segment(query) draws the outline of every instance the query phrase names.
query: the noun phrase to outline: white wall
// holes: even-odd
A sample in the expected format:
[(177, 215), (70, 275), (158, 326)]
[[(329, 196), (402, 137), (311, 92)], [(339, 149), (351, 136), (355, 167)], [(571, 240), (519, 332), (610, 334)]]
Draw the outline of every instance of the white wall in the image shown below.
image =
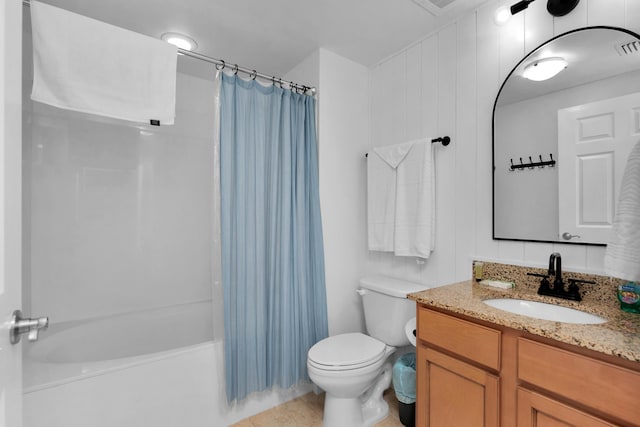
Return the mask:
[[(26, 118), (23, 138), (25, 245), (24, 257), (28, 272), (25, 276), (26, 295), (30, 297), (30, 313), (49, 316), (52, 322), (58, 323), (212, 299), (211, 261), (213, 172), (212, 161), (213, 97), (200, 94), (213, 94), (213, 81), (178, 73), (175, 126), (154, 127), (65, 111), (30, 101), (31, 78), (24, 78), (24, 111)], [(25, 49), (25, 76), (32, 76), (30, 61), (30, 42)]]
[(323, 226), (329, 331), (330, 335), (355, 331), (364, 331), (364, 326), (361, 302), (356, 292), (364, 268), (365, 232), (365, 187), (366, 164), (364, 155), (367, 151), (369, 138), (369, 95), (368, 68), (324, 49), (320, 49), (287, 74), (288, 79), (316, 85), (318, 92), (318, 122), (321, 212)]
[(583, 0), (573, 12), (565, 17), (555, 18), (548, 14), (545, 1), (532, 2), (526, 11), (514, 16), (504, 27), (498, 27), (492, 22), (495, 8), (514, 2), (491, 1), (475, 12), (415, 43), (373, 68), (371, 72), (371, 146), (394, 144), (416, 137), (450, 135), (453, 143), (448, 147), (439, 147), (436, 154), (437, 170), (437, 220), (436, 249), (432, 257), (422, 266), (411, 260), (369, 251), (366, 269), (424, 283), (440, 285), (466, 279), (471, 276), (470, 261), (475, 258), (519, 264), (544, 266), (551, 251), (560, 251), (563, 256), (563, 263), (567, 269), (602, 273), (604, 248), (597, 247), (500, 241), (492, 240), (491, 128), (493, 103), (501, 82), (524, 55), (549, 38), (575, 28), (591, 25), (607, 25), (624, 27), (637, 32), (640, 26), (640, 0)]
[(320, 107), (319, 111), (320, 157), (320, 191), (323, 221), (329, 325), (329, 335), (364, 330), (361, 298), (356, 292), (364, 265), (365, 208), (366, 168), (365, 156), (369, 142), (368, 128), (369, 88), (368, 71), (365, 67), (326, 50), (320, 49)]

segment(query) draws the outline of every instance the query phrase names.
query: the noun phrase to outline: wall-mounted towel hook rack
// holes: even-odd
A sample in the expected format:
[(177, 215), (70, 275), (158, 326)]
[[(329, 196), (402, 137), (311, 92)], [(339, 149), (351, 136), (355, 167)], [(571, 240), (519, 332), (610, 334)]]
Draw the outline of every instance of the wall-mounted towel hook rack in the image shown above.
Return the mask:
[(510, 171), (518, 170), (519, 169), (521, 170), (526, 168), (533, 169), (537, 167), (542, 168), (546, 166), (555, 167), (556, 162), (553, 158), (552, 154), (550, 152), (550, 160), (547, 161), (543, 160), (542, 155), (539, 155), (540, 162), (533, 162), (532, 157), (533, 156), (529, 156), (529, 163), (523, 163), (522, 157), (519, 158), (520, 162), (519, 164), (513, 164), (513, 158), (510, 159)]

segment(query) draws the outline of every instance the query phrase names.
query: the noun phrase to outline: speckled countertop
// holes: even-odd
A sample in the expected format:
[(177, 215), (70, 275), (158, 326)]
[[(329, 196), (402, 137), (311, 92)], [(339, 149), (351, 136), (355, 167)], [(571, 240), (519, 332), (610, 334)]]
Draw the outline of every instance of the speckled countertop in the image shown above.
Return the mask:
[[(494, 272), (492, 280), (507, 280), (507, 276), (516, 283), (515, 289), (504, 290), (479, 284), (471, 280), (431, 289), (409, 295), (408, 298), (417, 302), (492, 323), (544, 337), (633, 361), (640, 362), (640, 314), (627, 313), (621, 310), (615, 296), (618, 280), (599, 276), (567, 273), (567, 277), (572, 277), (596, 280), (598, 285), (584, 285), (583, 301), (577, 302), (536, 295), (538, 279), (526, 277), (525, 271), (541, 273), (545, 271), (529, 268), (525, 270), (508, 271), (503, 274)], [(537, 319), (511, 313), (488, 306), (482, 301), (493, 298), (510, 298), (544, 302), (581, 310), (608, 319), (607, 323), (590, 325), (564, 323)], [(491, 268), (496, 267), (499, 271), (501, 264), (493, 264)]]

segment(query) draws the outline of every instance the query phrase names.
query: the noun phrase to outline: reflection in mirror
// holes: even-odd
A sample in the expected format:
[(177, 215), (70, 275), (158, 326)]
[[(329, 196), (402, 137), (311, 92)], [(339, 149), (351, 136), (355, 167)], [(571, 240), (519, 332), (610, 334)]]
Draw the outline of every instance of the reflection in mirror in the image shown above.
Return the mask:
[[(593, 244), (606, 244), (614, 215), (616, 198), (627, 157), (633, 145), (640, 140), (640, 36), (627, 30), (608, 27), (589, 27), (564, 34), (549, 41), (526, 56), (514, 69), (504, 82), (494, 105), (493, 130), (493, 204), (493, 239)], [(523, 78), (526, 69), (537, 67), (544, 58), (560, 58), (566, 62), (553, 77), (538, 81)]]

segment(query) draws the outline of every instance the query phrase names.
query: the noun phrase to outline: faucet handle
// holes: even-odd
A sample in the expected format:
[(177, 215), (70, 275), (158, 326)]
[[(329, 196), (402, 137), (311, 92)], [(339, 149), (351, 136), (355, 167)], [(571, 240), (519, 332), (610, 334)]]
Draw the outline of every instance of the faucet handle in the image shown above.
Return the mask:
[(579, 279), (569, 278), (568, 281), (571, 284), (583, 283), (588, 284), (596, 284), (596, 282), (592, 281)]
[(540, 286), (538, 292), (539, 294), (543, 295), (549, 291), (550, 291), (550, 289), (549, 276), (545, 274), (531, 273), (527, 273), (527, 275), (541, 278)]
[(582, 298), (579, 292), (579, 288), (578, 283), (593, 284), (597, 283), (593, 281), (570, 278), (568, 279), (569, 285), (567, 292), (568, 298), (577, 301), (581, 301)]

